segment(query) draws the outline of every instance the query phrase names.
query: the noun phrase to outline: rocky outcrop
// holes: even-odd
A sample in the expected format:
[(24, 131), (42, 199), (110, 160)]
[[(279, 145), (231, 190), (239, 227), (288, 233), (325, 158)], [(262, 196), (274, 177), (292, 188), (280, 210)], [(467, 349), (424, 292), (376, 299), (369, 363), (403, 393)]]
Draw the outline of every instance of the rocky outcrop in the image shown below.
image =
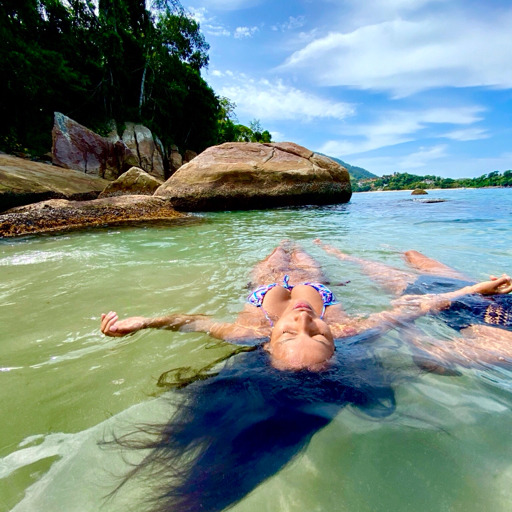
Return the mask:
[(113, 143), (60, 113), (56, 112), (54, 116), (54, 124), (52, 132), (52, 160), (54, 164), (65, 168), (83, 172), (83, 173), (104, 178), (117, 177), (119, 173), (119, 156), (116, 152), (125, 153), (124, 148), (118, 147)]
[(168, 202), (161, 198), (135, 195), (98, 199), (87, 201), (50, 200), (13, 209), (0, 215), (0, 237), (11, 237), (39, 233), (106, 225), (164, 220), (181, 221), (188, 217), (171, 208)]
[(269, 208), (269, 207), (314, 204), (329, 204), (347, 202), (351, 196), (350, 178), (347, 170), (332, 160), (293, 143), (226, 143), (208, 149), (183, 166), (155, 191), (156, 196), (169, 198), (176, 209), (187, 211)]
[(138, 167), (132, 167), (113, 182), (109, 183), (99, 196), (99, 198), (126, 195), (152, 195), (160, 185), (164, 182), (150, 175)]
[(154, 137), (149, 129), (141, 125), (127, 123), (121, 140), (114, 127), (108, 137), (103, 137), (60, 113), (55, 113), (52, 135), (52, 160), (55, 165), (112, 180), (116, 179), (130, 168), (134, 166), (140, 167), (151, 175), (163, 180), (165, 176), (162, 145), (158, 139)]
[(96, 176), (89, 176), (81, 172), (23, 159), (8, 155), (0, 154), (0, 212), (14, 207), (54, 198), (58, 198), (78, 200), (95, 199), (109, 182)]
[(426, 195), (429, 193), (426, 190), (422, 189), (414, 189), (411, 193), (411, 195)]
[(412, 200), (415, 202), (426, 203), (426, 204), (435, 203), (446, 202), (446, 199), (438, 198), (420, 198)]
[(183, 158), (183, 162), (186, 163), (190, 162), (191, 161), (196, 157), (197, 157), (197, 153), (191, 150), (185, 150)]
[(163, 159), (163, 149), (159, 140), (154, 137), (149, 129), (141, 125), (131, 123), (127, 123), (121, 139), (131, 151), (138, 156), (138, 166), (148, 173), (160, 179), (165, 180), (165, 173)]
[(170, 149), (169, 156), (169, 167), (170, 173), (171, 175), (175, 173), (183, 164), (183, 159), (177, 147), (177, 146), (172, 145)]

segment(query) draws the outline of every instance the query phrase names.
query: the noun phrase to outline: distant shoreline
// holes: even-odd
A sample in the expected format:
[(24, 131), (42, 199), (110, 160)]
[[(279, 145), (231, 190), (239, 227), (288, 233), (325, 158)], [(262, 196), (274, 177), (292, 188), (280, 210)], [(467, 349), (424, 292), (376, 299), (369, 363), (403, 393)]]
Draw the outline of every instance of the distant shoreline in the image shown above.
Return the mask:
[[(445, 188), (441, 188), (423, 189), (427, 192), (426, 196), (430, 192), (438, 191), (461, 190), (471, 190), (494, 189), (501, 189), (512, 188), (512, 187), (498, 186), (488, 186), (484, 187), (463, 187)], [(353, 191), (352, 194), (390, 193), (395, 192), (411, 192), (416, 189), (396, 189), (398, 190), (392, 189), (394, 190), (379, 190), (357, 191)]]

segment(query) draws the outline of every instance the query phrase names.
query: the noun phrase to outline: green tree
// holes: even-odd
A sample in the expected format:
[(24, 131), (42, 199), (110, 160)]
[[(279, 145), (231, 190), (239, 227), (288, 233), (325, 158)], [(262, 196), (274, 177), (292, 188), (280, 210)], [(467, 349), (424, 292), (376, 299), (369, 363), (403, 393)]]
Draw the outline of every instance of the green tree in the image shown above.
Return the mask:
[[(93, 18), (88, 5), (83, 1), (73, 0), (66, 8), (57, 0), (0, 0), (0, 36), (2, 40), (0, 47), (0, 69), (3, 79), (0, 88), (2, 99), (0, 111), (9, 122), (8, 126), (1, 129), (0, 140), (5, 150), (13, 146), (24, 147), (36, 147), (40, 151), (48, 151), (54, 110), (69, 110), (80, 106), (80, 100), (90, 95), (91, 79), (94, 75), (94, 58), (83, 57), (86, 40), (77, 28), (86, 26)], [(94, 54), (94, 45), (89, 45), (87, 56)]]

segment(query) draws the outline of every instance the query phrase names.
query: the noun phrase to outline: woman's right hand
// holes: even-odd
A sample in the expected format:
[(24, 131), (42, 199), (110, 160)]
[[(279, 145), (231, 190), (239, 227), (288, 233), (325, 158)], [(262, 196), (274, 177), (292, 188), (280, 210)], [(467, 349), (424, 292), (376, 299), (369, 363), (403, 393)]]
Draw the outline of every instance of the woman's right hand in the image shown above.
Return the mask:
[(107, 336), (116, 337), (121, 337), (135, 332), (145, 327), (145, 317), (131, 317), (120, 321), (116, 312), (111, 311), (107, 314), (101, 314), (101, 332)]
[(470, 287), (472, 289), (471, 293), (479, 293), (484, 295), (501, 294), (507, 294), (512, 292), (512, 280), (510, 276), (504, 274), (500, 277), (490, 276), (491, 280), (475, 284)]

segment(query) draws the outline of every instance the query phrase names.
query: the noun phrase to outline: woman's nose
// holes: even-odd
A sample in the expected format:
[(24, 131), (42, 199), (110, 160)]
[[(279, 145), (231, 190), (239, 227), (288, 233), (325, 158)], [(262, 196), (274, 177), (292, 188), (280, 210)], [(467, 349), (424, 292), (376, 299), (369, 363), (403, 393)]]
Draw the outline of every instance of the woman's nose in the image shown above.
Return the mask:
[(306, 311), (300, 311), (297, 318), (297, 322), (298, 322), (300, 326), (305, 326), (309, 325), (312, 321), (313, 320), (311, 314)]

